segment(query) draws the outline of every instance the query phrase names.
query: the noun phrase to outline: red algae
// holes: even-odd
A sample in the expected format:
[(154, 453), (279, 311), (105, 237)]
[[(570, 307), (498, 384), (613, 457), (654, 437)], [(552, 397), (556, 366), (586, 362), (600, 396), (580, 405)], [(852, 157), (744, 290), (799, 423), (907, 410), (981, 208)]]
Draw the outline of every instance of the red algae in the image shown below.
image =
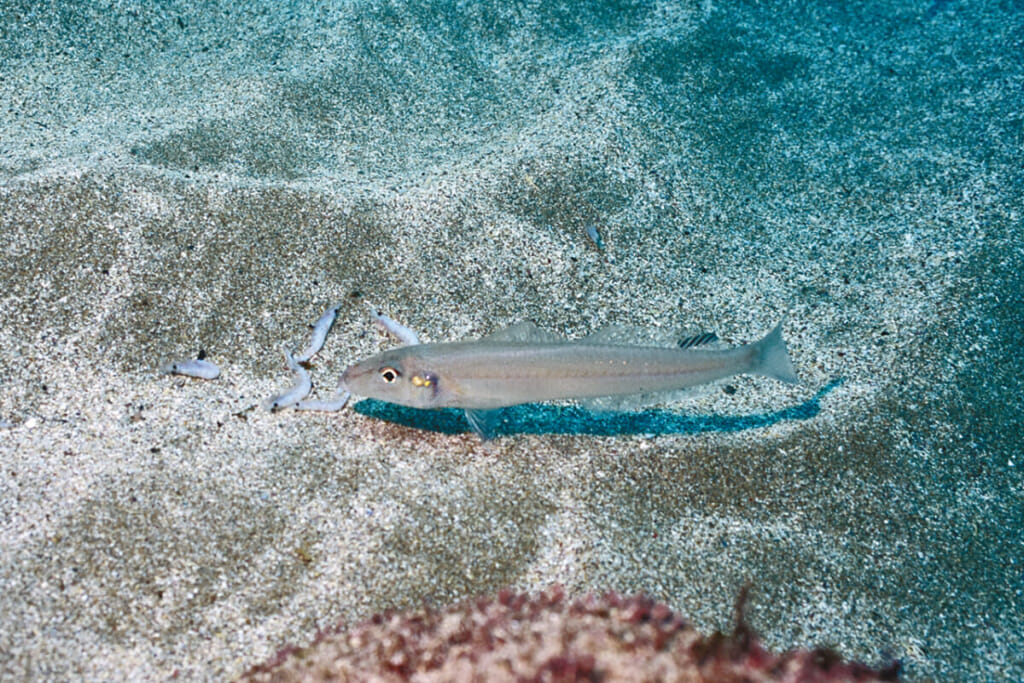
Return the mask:
[(899, 663), (880, 669), (843, 661), (837, 653), (825, 649), (795, 650), (776, 655), (763, 647), (743, 617), (746, 589), (737, 599), (733, 633), (703, 636), (667, 606), (643, 596), (626, 597), (612, 591), (602, 596), (590, 595), (570, 601), (559, 585), (531, 596), (506, 590), (440, 610), (424, 609), (404, 614), (379, 614), (352, 629), (321, 633), (309, 648), (284, 648), (273, 659), (248, 671), (240, 680), (255, 682), (376, 680), (381, 681), (524, 681), (625, 681), (750, 682), (763, 681), (862, 682), (899, 680)]

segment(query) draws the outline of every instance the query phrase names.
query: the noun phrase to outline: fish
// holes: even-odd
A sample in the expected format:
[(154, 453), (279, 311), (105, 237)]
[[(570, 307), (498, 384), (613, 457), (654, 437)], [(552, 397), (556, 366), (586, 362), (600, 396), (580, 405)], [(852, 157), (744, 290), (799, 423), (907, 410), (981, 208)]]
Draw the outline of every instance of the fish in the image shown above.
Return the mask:
[[(601, 235), (597, 228), (594, 224), (587, 224), (584, 229), (585, 234), (600, 252), (605, 252), (605, 245)], [(607, 261), (610, 263), (615, 263), (615, 259), (610, 255), (606, 255)]]
[(699, 335), (680, 342), (686, 348), (627, 345), (615, 327), (579, 340), (568, 340), (524, 322), (478, 340), (421, 344), (388, 350), (350, 365), (343, 373), (338, 388), (351, 394), (420, 409), (463, 408), (472, 428), (486, 438), (487, 425), (493, 420), (493, 411), (515, 405), (556, 400), (579, 400), (599, 408), (603, 399), (619, 397), (659, 397), (740, 374), (760, 375), (788, 383), (799, 383), (779, 323), (758, 342), (725, 349), (694, 348), (717, 338), (712, 334)]

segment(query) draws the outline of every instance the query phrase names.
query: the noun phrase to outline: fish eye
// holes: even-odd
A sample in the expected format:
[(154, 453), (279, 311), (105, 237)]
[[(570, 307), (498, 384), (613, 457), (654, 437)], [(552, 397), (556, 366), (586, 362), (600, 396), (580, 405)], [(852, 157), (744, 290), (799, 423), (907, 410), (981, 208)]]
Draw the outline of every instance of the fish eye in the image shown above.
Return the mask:
[(381, 378), (387, 383), (392, 383), (400, 377), (400, 373), (395, 369), (391, 367), (384, 367), (379, 370)]

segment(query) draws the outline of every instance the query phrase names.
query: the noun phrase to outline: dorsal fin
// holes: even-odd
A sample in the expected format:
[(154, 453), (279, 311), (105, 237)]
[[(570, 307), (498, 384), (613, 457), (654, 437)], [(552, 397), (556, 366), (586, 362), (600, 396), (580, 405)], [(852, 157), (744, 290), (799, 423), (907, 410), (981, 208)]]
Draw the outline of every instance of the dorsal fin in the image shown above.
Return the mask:
[(688, 327), (683, 329), (649, 328), (625, 326), (611, 326), (597, 331), (581, 339), (579, 343), (614, 345), (637, 346), (650, 346), (670, 348), (674, 347), (684, 349), (711, 344), (719, 340), (717, 335), (712, 332), (704, 332), (698, 328)]
[(680, 339), (677, 343), (680, 349), (686, 349), (709, 344), (718, 341), (717, 335), (713, 332), (704, 332)]
[(481, 341), (526, 342), (556, 342), (565, 340), (553, 332), (541, 328), (531, 322), (522, 322), (495, 331), (481, 338)]

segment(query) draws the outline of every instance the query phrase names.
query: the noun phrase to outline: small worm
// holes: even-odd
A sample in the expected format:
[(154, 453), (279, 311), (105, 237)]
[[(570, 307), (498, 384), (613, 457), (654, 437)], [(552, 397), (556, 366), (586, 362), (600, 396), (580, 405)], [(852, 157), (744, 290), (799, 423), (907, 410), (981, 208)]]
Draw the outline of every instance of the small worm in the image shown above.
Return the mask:
[(312, 357), (322, 349), (327, 335), (336, 320), (341, 304), (330, 307), (326, 310), (314, 325), (310, 341), (308, 346), (302, 353), (295, 357), (296, 362), (303, 363), (309, 361)]
[(160, 366), (160, 371), (165, 374), (174, 374), (197, 378), (210, 380), (215, 379), (220, 375), (220, 369), (214, 363), (204, 360), (193, 359), (189, 360), (184, 360), (170, 361)]
[(304, 399), (311, 392), (312, 384), (309, 373), (298, 363), (290, 350), (285, 347), (284, 352), (288, 367), (296, 376), (296, 381), (294, 385), (283, 393), (267, 398), (263, 404), (264, 408), (270, 411), (275, 411), (295, 404)]
[(335, 412), (341, 410), (346, 404), (351, 396), (346, 390), (345, 392), (335, 392), (336, 399), (332, 400), (320, 401), (322, 400), (303, 400), (298, 402), (294, 406), (296, 410), (307, 410), (316, 411)]
[(387, 332), (394, 336), (405, 345), (419, 345), (420, 341), (417, 334), (409, 328), (402, 325), (396, 321), (382, 313), (379, 309), (368, 303), (377, 325)]

